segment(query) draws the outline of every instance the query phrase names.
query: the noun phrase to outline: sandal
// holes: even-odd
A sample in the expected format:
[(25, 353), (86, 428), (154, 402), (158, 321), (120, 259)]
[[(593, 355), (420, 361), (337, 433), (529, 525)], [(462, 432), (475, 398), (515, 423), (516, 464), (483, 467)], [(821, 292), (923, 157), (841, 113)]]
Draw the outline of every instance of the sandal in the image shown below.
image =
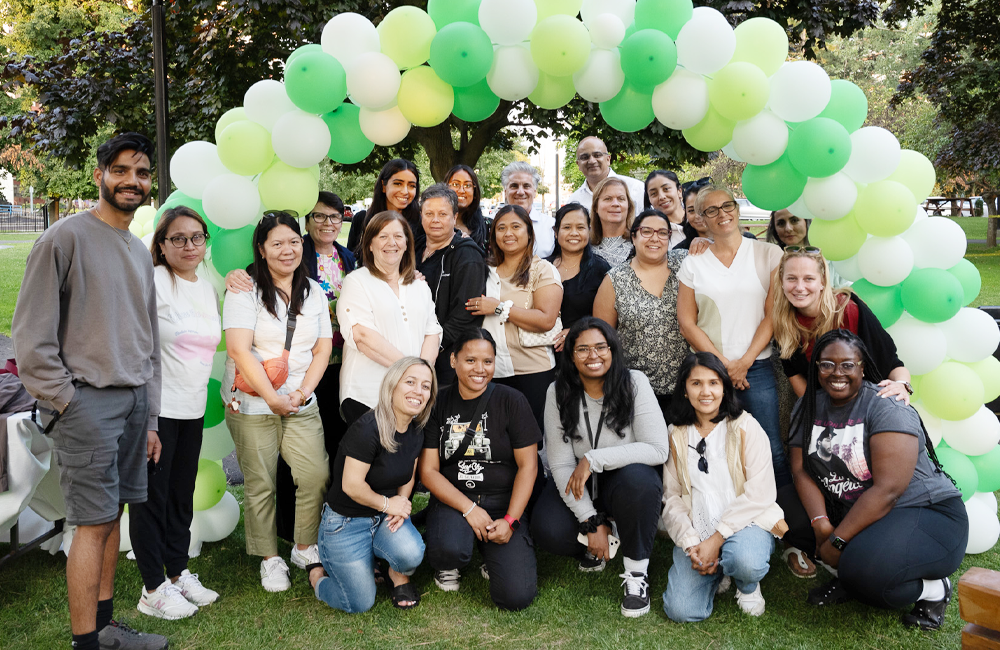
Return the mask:
[(817, 573), (816, 567), (802, 550), (795, 547), (787, 547), (782, 554), (782, 559), (788, 567), (790, 571), (795, 577), (806, 579), (815, 577)]
[(374, 581), (377, 587), (385, 585), (387, 583), (386, 572), (381, 561), (376, 561), (374, 564)]
[[(410, 609), (419, 605), (420, 599), (420, 594), (412, 582), (409, 582), (392, 587), (391, 599), (394, 606), (401, 609)], [(406, 605), (400, 604), (404, 602), (411, 602), (412, 604)]]
[(815, 606), (824, 606), (838, 604), (846, 602), (852, 599), (846, 588), (840, 582), (837, 577), (824, 585), (814, 588), (808, 592), (807, 602)]

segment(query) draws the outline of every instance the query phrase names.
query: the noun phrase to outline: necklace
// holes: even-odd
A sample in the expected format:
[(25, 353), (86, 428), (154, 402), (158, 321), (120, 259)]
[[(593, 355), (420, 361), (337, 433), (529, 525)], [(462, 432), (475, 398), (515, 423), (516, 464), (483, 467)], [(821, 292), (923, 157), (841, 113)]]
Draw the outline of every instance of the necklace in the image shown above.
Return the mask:
[(98, 208), (94, 207), (91, 211), (101, 221), (113, 229), (113, 230), (126, 244), (129, 251), (130, 251), (130, 243), (132, 239), (132, 234), (130, 230), (128, 238), (121, 234), (120, 230), (116, 228), (106, 221), (100, 214)]

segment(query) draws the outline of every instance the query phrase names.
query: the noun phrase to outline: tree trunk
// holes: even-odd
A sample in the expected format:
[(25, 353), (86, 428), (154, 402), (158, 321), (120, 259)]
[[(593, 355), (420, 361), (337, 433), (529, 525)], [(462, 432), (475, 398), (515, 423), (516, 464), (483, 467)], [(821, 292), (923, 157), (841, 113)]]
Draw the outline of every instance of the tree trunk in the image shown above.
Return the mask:
[(50, 225), (56, 223), (60, 218), (60, 197), (52, 197), (52, 208), (50, 212)]
[(1000, 201), (1000, 194), (994, 194), (984, 193), (983, 198), (986, 209), (988, 219), (987, 224), (987, 233), (986, 240), (987, 246), (991, 248), (997, 246), (997, 231), (1000, 224), (1000, 210), (998, 204)]
[[(474, 168), (480, 157), (491, 144), (495, 136), (505, 127), (511, 124), (509, 117), (512, 102), (502, 101), (498, 109), (487, 119), (477, 123), (467, 123), (453, 116), (437, 126), (426, 128), (412, 128), (411, 134), (427, 153), (430, 164), (431, 173), (436, 182), (442, 182), (450, 169), (457, 164), (464, 164)], [(452, 133), (453, 127), (459, 130), (459, 149), (455, 148)]]

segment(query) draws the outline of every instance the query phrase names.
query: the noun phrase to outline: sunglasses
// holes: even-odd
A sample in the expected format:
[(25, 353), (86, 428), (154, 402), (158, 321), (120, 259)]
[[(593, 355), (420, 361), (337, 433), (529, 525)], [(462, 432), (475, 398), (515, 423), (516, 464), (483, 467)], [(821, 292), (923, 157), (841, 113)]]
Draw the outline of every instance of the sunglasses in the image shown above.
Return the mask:
[(294, 219), (297, 219), (299, 215), (296, 211), (288, 210), (269, 210), (264, 212), (262, 218), (276, 218), (283, 215), (286, 215)]
[(704, 177), (695, 181), (689, 181), (682, 184), (681, 187), (683, 192), (686, 192), (692, 189), (696, 190), (709, 185), (712, 181), (711, 177)]
[(708, 463), (705, 454), (707, 446), (706, 440), (704, 437), (698, 444), (697, 446), (693, 446), (689, 445), (690, 448), (695, 450), (700, 456), (698, 463), (698, 469), (708, 475)]
[(822, 251), (819, 247), (813, 246), (789, 245), (784, 248), (784, 253), (802, 253), (806, 255), (817, 256), (822, 256)]

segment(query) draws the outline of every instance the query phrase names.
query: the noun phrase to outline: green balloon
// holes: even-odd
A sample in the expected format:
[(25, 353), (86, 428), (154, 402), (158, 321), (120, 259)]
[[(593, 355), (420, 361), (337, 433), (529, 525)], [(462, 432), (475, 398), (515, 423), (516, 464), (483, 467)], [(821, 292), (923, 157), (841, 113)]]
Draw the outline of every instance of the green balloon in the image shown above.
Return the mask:
[(652, 94), (643, 93), (635, 89), (626, 82), (621, 91), (613, 98), (599, 104), (600, 113), (607, 124), (616, 130), (624, 132), (636, 132), (650, 125), (655, 118), (652, 106)]
[(300, 47), (290, 53), (285, 62), (286, 67), (292, 63), (295, 59), (304, 54), (324, 51), (319, 43), (310, 43)]
[(992, 356), (989, 356), (978, 362), (964, 364), (976, 372), (983, 384), (984, 390), (984, 402), (988, 403), (993, 401), (1000, 397), (1000, 360)]
[(709, 106), (706, 116), (695, 126), (682, 130), (682, 134), (686, 141), (694, 148), (700, 151), (717, 151), (730, 142), (735, 126), (735, 122), (720, 115), (713, 106)]
[(235, 269), (246, 269), (253, 261), (253, 249), (252, 242), (254, 230), (257, 224), (255, 223), (235, 230), (222, 229), (211, 241), (211, 263), (220, 276), (225, 277), (226, 274)]
[(464, 22), (453, 22), (440, 29), (435, 36), (431, 44), (429, 62), (431, 66), (442, 80), (455, 87), (464, 87), (472, 85), (484, 79), (491, 68), (494, 50), (489, 36), (479, 26)]
[(859, 225), (870, 234), (880, 237), (891, 237), (900, 235), (911, 226), (915, 218), (918, 205), (912, 192), (903, 184), (893, 181), (884, 180), (870, 184), (859, 190), (858, 197), (855, 203), (854, 210)]
[(219, 118), (215, 130), (215, 137), (217, 144), (220, 139), (222, 133), (226, 127), (235, 122), (247, 120), (244, 107), (236, 107), (228, 111)]
[(307, 113), (322, 114), (336, 109), (347, 97), (346, 73), (342, 65), (337, 59), (323, 51), (303, 53), (293, 61), (286, 64), (284, 79), (286, 92), (293, 104)]
[(934, 268), (914, 269), (901, 285), (901, 300), (906, 311), (919, 320), (930, 323), (940, 323), (952, 318), (961, 309), (964, 295), (961, 283), (957, 278), (946, 270)]
[(978, 456), (968, 457), (975, 468), (977, 473), (978, 481), (977, 491), (984, 492), (994, 492), (1000, 489), (1000, 446), (994, 448), (986, 454)]
[(963, 364), (947, 360), (931, 372), (924, 374), (921, 383), (921, 400), (929, 411), (940, 418), (948, 420), (963, 420), (975, 414), (983, 406), (985, 393), (983, 384), (974, 370)]
[(360, 108), (350, 103), (343, 103), (334, 111), (321, 116), (331, 133), (331, 142), (328, 157), (335, 162), (342, 164), (353, 164), (365, 159), (373, 151), (374, 145), (362, 132), (359, 122)]
[(220, 228), (205, 216), (202, 201), (191, 197), (179, 191), (174, 191), (160, 207), (157, 211), (153, 221), (155, 227), (159, 222), (161, 215), (167, 210), (179, 206), (185, 206), (190, 208), (196, 212), (205, 220), (209, 236), (214, 237)]
[(772, 76), (785, 62), (788, 57), (789, 44), (787, 35), (783, 27), (774, 21), (763, 17), (757, 17), (744, 21), (735, 28), (736, 46), (732, 61), (752, 63), (762, 70), (768, 77)]
[(717, 72), (708, 84), (711, 104), (722, 116), (734, 121), (746, 120), (758, 114), (766, 105), (769, 93), (769, 81), (761, 69), (752, 63), (744, 62), (732, 62)]
[(681, 29), (693, 16), (693, 2), (689, 0), (637, 0), (635, 7), (635, 20), (634, 24), (636, 30), (654, 29), (664, 32), (672, 39), (676, 39)]
[(953, 449), (940, 446), (935, 450), (942, 468), (955, 482), (962, 495), (962, 500), (966, 501), (974, 495), (979, 485), (979, 479), (976, 467), (968, 457)]
[(318, 177), (313, 170), (292, 167), (278, 160), (262, 174), (258, 182), (258, 189), (261, 201), (266, 208), (272, 210), (290, 210), (304, 216), (311, 211), (318, 199), (319, 190)]
[(532, 59), (541, 71), (554, 76), (562, 77), (571, 75), (584, 66), (590, 54), (591, 44), (589, 31), (579, 19), (562, 14), (556, 14), (538, 22), (530, 36), (530, 48)]
[(963, 306), (968, 306), (974, 301), (981, 291), (981, 276), (979, 271), (975, 265), (968, 259), (962, 259), (958, 264), (948, 269), (948, 272), (955, 276), (961, 284), (963, 289)]
[(572, 76), (560, 77), (554, 77), (540, 71), (538, 84), (528, 97), (531, 102), (541, 108), (553, 110), (566, 105), (576, 94)]
[(208, 383), (206, 409), (204, 417), (204, 428), (210, 428), (216, 426), (224, 420), (225, 410), (226, 407), (221, 398), (221, 382), (215, 379), (210, 379)]
[(427, 4), (427, 11), (438, 30), (449, 24), (457, 22), (465, 22), (479, 26), (479, 7), (482, 0), (429, 0)]
[(875, 285), (864, 278), (851, 284), (851, 289), (858, 295), (877, 317), (884, 328), (888, 328), (900, 318), (904, 310), (901, 298), (901, 285), (886, 287)]
[(868, 101), (864, 92), (855, 84), (847, 80), (837, 79), (831, 81), (831, 97), (825, 109), (820, 113), (818, 117), (828, 118), (838, 121), (850, 134), (862, 127), (868, 115)]
[(792, 129), (786, 151), (793, 165), (806, 176), (817, 178), (828, 177), (840, 171), (847, 163), (851, 153), (851, 141), (849, 133), (843, 125), (833, 119), (822, 117), (817, 117), (801, 123)]
[(271, 144), (271, 134), (266, 128), (255, 122), (246, 120), (235, 122), (226, 127), (217, 141), (217, 152), (222, 163), (232, 172), (244, 176), (252, 176), (261, 173), (269, 167), (274, 159), (274, 151)]
[(199, 511), (207, 510), (217, 504), (222, 498), (226, 490), (226, 473), (220, 464), (214, 461), (206, 459), (199, 459), (198, 470), (193, 498), (193, 510)]
[(665, 33), (656, 29), (642, 29), (625, 39), (620, 46), (620, 57), (622, 69), (628, 82), (637, 89), (651, 94), (656, 86), (667, 80), (676, 68), (677, 60), (677, 50), (673, 40)]
[(478, 122), (490, 117), (499, 107), (500, 99), (489, 87), (487, 80), (483, 80), (471, 86), (454, 89), (454, 100), (453, 115), (467, 122)]
[[(762, 209), (773, 211), (787, 208), (799, 198), (806, 185), (807, 177), (792, 165), (786, 152), (771, 164), (761, 166), (747, 165), (742, 174), (742, 190), (752, 204)], [(847, 258), (831, 257), (827, 259), (838, 260)], [(821, 220), (812, 220), (814, 224)]]
[(867, 239), (867, 233), (858, 225), (853, 212), (840, 219), (831, 221), (818, 219), (812, 221), (809, 231), (809, 237), (812, 244), (821, 248), (825, 257), (830, 260), (837, 261), (845, 260), (855, 255)]

